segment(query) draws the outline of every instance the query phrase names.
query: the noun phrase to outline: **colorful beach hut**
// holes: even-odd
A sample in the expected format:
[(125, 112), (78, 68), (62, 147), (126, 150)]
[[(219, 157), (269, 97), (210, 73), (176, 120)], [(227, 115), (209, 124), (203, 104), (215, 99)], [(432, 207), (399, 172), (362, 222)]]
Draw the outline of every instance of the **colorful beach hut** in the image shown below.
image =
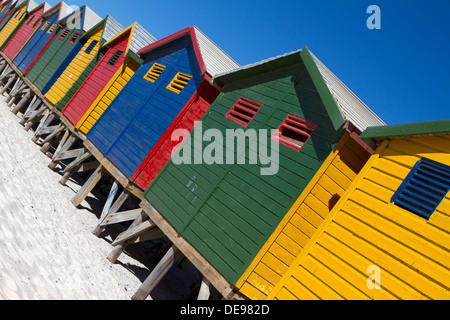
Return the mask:
[(22, 48), (28, 40), (39, 27), (42, 15), (51, 8), (48, 3), (44, 2), (32, 10), (28, 11), (28, 18), (12, 36), (11, 39), (4, 44), (3, 52), (9, 59), (13, 60), (17, 54)]
[(427, 299), (450, 300), (450, 194), (450, 119), (427, 122), (369, 128), (360, 136), (369, 142), (374, 141), (378, 148), (301, 255), (299, 255), (268, 298), (284, 300), (291, 299), (309, 300), (313, 299), (390, 300), (402, 299), (406, 300)]
[(56, 35), (60, 29), (58, 23), (74, 11), (67, 5), (62, 1), (43, 14), (41, 23), (38, 29), (36, 30), (13, 60), (13, 63), (23, 74), (27, 69), (36, 59), (49, 43)]
[(69, 121), (75, 125), (81, 118), (117, 71), (124, 63), (128, 55), (135, 55), (139, 50), (155, 41), (155, 39), (152, 35), (136, 22), (117, 35), (105, 44), (108, 50), (100, 61), (62, 111)]
[(64, 69), (72, 60), (85, 44), (82, 40), (82, 35), (95, 26), (102, 20), (98, 15), (87, 6), (84, 6), (69, 16), (59, 22), (60, 29), (56, 36), (44, 51), (27, 71), (26, 76), (42, 93), (44, 88), (60, 67)]
[(2, 23), (8, 16), (11, 12), (10, 10), (14, 4), (14, 2), (17, 0), (6, 0), (5, 2), (4, 0), (0, 7), (0, 23)]
[[(298, 51), (256, 63), (216, 77), (215, 83), (222, 88), (222, 92), (202, 119), (155, 179), (144, 194), (146, 199), (141, 205), (147, 214), (181, 251), (206, 276), (213, 274), (209, 279), (216, 288), (223, 288), (224, 280), (236, 291), (240, 291), (243, 282), (252, 281), (263, 268), (259, 261), (259, 254), (267, 250), (264, 246), (276, 231), (280, 224), (305, 191), (314, 189), (314, 180), (321, 175), (328, 179), (333, 178), (334, 183), (328, 182), (335, 189), (315, 188), (319, 192), (324, 192), (323, 197), (310, 199), (318, 203), (326, 199), (327, 212), (342, 191), (334, 193), (342, 184), (340, 178), (350, 179), (340, 171), (358, 171), (361, 166), (349, 169), (353, 162), (362, 162), (372, 150), (357, 138), (358, 134), (369, 126), (385, 124), (312, 54), (305, 48)], [(284, 238), (294, 237), (301, 234), (291, 226), (289, 235), (284, 234)], [(252, 288), (246, 288), (244, 295), (252, 297), (256, 292)], [(277, 254), (281, 255), (289, 253), (280, 249)], [(224, 143), (210, 143), (218, 139)], [(259, 265), (255, 273), (252, 265)], [(334, 166), (339, 161), (348, 163)], [(343, 157), (336, 154), (351, 153)], [(219, 284), (217, 278), (221, 277), (223, 282)], [(234, 136), (227, 136), (231, 130)]]
[[(150, 45), (138, 53), (144, 61), (142, 65), (117, 95), (105, 111), (104, 104), (93, 105), (77, 125), (82, 130), (87, 133), (88, 138), (120, 171), (144, 190), (170, 157), (171, 148), (175, 146), (170, 140), (171, 133), (177, 129), (191, 130), (195, 122), (201, 118), (219, 93), (209, 82), (219, 72), (227, 72), (240, 66), (225, 53), (196, 27), (189, 27)], [(103, 114), (99, 121), (97, 114)]]
[[(60, 69), (52, 78), (43, 90), (46, 98), (53, 104), (57, 106), (59, 110), (63, 109), (94, 69), (96, 65), (100, 62), (107, 50), (104, 44), (123, 31), (124, 27), (112, 17), (108, 16), (84, 34), (79, 41), (84, 45), (77, 53), (75, 57), (67, 66), (64, 70)], [(62, 72), (59, 76), (58, 72)]]
[(37, 3), (32, 0), (20, 0), (15, 3), (10, 16), (9, 19), (4, 21), (5, 25), (1, 27), (0, 36), (0, 48), (2, 48), (7, 44), (14, 34), (21, 26), (25, 22), (29, 15), (29, 12), (33, 11), (38, 6)]

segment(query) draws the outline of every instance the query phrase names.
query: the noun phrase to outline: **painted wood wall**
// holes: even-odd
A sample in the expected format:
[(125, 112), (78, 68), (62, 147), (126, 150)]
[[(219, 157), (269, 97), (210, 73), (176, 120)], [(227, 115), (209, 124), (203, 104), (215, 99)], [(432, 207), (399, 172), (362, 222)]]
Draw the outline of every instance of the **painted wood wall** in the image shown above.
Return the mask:
[(63, 97), (56, 105), (57, 108), (62, 111), (72, 98), (78, 91), (80, 87), (81, 87), (103, 58), (108, 51), (108, 47), (101, 47), (99, 51), (89, 63), (66, 93)]
[(119, 69), (94, 102), (77, 124), (76, 127), (85, 134), (88, 132), (120, 92), (126, 84), (132, 77), (140, 66), (140, 63), (133, 58), (128, 56), (123, 64)]
[(251, 299), (256, 300), (266, 299), (273, 289), (290, 267), (295, 259), (299, 255), (334, 207), (357, 176), (370, 157), (370, 153), (365, 149), (347, 133), (298, 199), (283, 220), (236, 285), (242, 293)]
[(205, 80), (193, 96), (157, 143), (153, 148), (146, 158), (138, 168), (130, 180), (143, 190), (146, 190), (162, 169), (170, 159), (173, 151), (175, 151), (177, 147), (182, 140), (174, 141), (170, 138), (176, 130), (186, 130), (190, 133), (194, 127), (196, 122), (200, 120), (207, 111), (219, 94), (219, 91), (212, 86)]
[(22, 22), (27, 18), (26, 5), (20, 8), (13, 13), (13, 14), (5, 24), (1, 31), (0, 32), (0, 47), (2, 47), (9, 38), (14, 31), (16, 31), (16, 28), (19, 27)]
[(44, 8), (43, 6), (32, 12), (32, 13), (25, 22), (15, 34), (5, 47), (3, 50), (7, 57), (13, 60), (28, 40), (36, 30), (40, 27), (41, 23), (41, 18), (44, 12)]
[[(450, 166), (450, 136), (425, 137), (418, 138), (402, 138), (386, 141), (371, 158), (351, 187), (329, 216), (309, 246), (303, 250), (268, 298), (271, 299), (450, 299), (450, 195), (447, 195), (429, 221), (391, 203), (392, 197), (418, 160), (424, 157)], [(367, 286), (368, 278), (374, 274), (370, 266), (378, 266), (380, 270), (380, 289), (371, 289)]]
[(81, 36), (81, 30), (77, 29), (69, 29), (66, 27), (62, 27), (53, 40), (26, 73), (26, 77), (41, 91), (73, 50), (75, 48), (79, 49), (80, 45), (79, 41)]
[[(72, 98), (62, 111), (65, 116), (75, 125), (76, 125), (110, 80), (121, 66), (125, 60), (125, 54), (130, 35), (131, 33), (127, 32), (116, 40), (111, 46), (105, 55)], [(114, 66), (108, 64), (109, 59), (119, 50), (123, 52), (114, 65)]]
[[(192, 245), (231, 283), (236, 284), (258, 253), (343, 136), (343, 131), (336, 132), (333, 126), (312, 80), (303, 63), (277, 68), (272, 71), (239, 80), (225, 87), (202, 120), (203, 131), (210, 129), (220, 129), (225, 137), (225, 129), (243, 129), (241, 126), (225, 117), (229, 110), (238, 99), (242, 96), (264, 104), (247, 127), (251, 129), (278, 129), (289, 114), (305, 119), (319, 125), (300, 152), (281, 145), (278, 174), (271, 176), (261, 176), (260, 171), (262, 164), (254, 165), (221, 164), (205, 165), (174, 164), (172, 160), (168, 163), (145, 192), (145, 197), (177, 230)], [(202, 147), (206, 148), (209, 142), (203, 142)], [(266, 143), (271, 144), (270, 134)]]
[[(142, 163), (153, 148), (203, 81), (200, 70), (190, 38), (184, 38), (175, 44), (171, 43), (169, 47), (162, 48), (155, 53), (146, 58), (142, 65), (88, 133), (87, 136), (106, 157), (125, 175), (130, 178)], [(193, 76), (183, 90), (178, 94), (166, 88), (178, 72), (183, 72)], [(155, 62), (166, 66), (165, 70), (154, 83), (143, 79)]]
[(25, 72), (27, 68), (31, 65), (36, 58), (41, 52), (52, 38), (59, 31), (59, 27), (56, 27), (53, 31), (49, 33), (50, 29), (56, 24), (58, 19), (59, 11), (54, 11), (56, 12), (43, 20), (39, 28), (36, 30), (13, 60), (14, 65), (21, 71)]
[[(45, 93), (45, 97), (52, 103), (56, 105), (67, 93), (90, 63), (91, 63), (98, 53), (101, 45), (100, 41), (104, 28), (104, 23), (94, 31), (85, 43), (74, 59), (70, 63), (60, 76), (56, 80), (52, 87)], [(90, 53), (85, 53), (92, 41), (98, 41)]]
[(8, 3), (3, 4), (0, 8), (0, 21), (3, 21), (9, 12), (9, 10), (13, 1), (9, 1)]

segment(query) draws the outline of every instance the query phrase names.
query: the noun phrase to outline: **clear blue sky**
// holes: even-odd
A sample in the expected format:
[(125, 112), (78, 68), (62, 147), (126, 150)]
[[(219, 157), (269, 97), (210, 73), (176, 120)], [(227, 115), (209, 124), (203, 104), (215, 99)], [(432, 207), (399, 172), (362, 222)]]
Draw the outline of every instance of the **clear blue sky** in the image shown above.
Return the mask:
[[(388, 124), (394, 124), (442, 119), (450, 119), (450, 0), (416, 1), (396, 0), (392, 1), (380, 0), (367, 1), (363, 0), (317, 1), (288, 0), (282, 1), (268, 0), (186, 1), (177, 0), (165, 1), (135, 0), (120, 1), (114, 0), (73, 0), (69, 5), (88, 5), (102, 17), (110, 14), (125, 26), (137, 21), (156, 37), (160, 39), (188, 26), (196, 25), (242, 66), (298, 49), (306, 46), (357, 95)], [(381, 9), (381, 30), (369, 30), (365, 24), (370, 15), (365, 12), (370, 5), (378, 5)], [(50, 4), (55, 5), (57, 0), (50, 0)]]

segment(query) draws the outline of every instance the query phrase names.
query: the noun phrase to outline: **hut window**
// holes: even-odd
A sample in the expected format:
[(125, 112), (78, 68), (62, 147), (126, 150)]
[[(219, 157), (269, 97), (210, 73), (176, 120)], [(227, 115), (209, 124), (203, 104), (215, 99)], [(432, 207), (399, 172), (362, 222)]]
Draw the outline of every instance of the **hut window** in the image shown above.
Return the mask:
[(176, 74), (176, 75), (166, 88), (178, 94), (182, 91), (192, 77), (193, 76), (180, 72)]
[(47, 32), (49, 34), (53, 33), (56, 28), (57, 28), (57, 24), (53, 24), (49, 29)]
[(88, 54), (90, 54), (96, 45), (97, 45), (98, 41), (94, 40), (93, 40), (86, 49), (85, 52)]
[(19, 17), (21, 15), (22, 11), (20, 9), (14, 17), (15, 18)]
[(123, 51), (119, 50), (117, 50), (111, 57), (109, 61), (108, 62), (109, 65), (114, 66), (117, 61), (123, 53)]
[(247, 126), (261, 108), (262, 104), (258, 102), (248, 99), (249, 98), (240, 97), (237, 101), (232, 107), (225, 117), (247, 128)]
[(28, 25), (34, 20), (35, 16), (34, 15), (32, 16), (28, 19), (27, 24)]
[(306, 143), (316, 129), (317, 129), (318, 125), (305, 120), (295, 116), (289, 115), (282, 124), (274, 136), (273, 139), (281, 144), (286, 146), (299, 152)]
[(155, 62), (148, 72), (144, 75), (144, 79), (149, 80), (147, 81), (155, 82), (159, 77), (162, 73), (166, 67), (166, 66), (156, 63)]
[(47, 21), (42, 27), (41, 30), (43, 31), (47, 28), (50, 23), (50, 22)]
[(62, 33), (59, 38), (60, 40), (64, 40), (69, 33), (70, 31), (69, 29), (65, 29)]
[(402, 208), (420, 216), (428, 220), (432, 215), (440, 204), (444, 199), (450, 190), (450, 167), (440, 163), (424, 158), (418, 161), (404, 181), (391, 200), (392, 203)]
[(80, 33), (74, 33), (70, 40), (69, 39), (69, 44), (73, 44), (78, 38), (80, 35)]
[(36, 27), (36, 24), (37, 26), (39, 22), (40, 24), (41, 18), (38, 18), (35, 23), (34, 22), (33, 28)]

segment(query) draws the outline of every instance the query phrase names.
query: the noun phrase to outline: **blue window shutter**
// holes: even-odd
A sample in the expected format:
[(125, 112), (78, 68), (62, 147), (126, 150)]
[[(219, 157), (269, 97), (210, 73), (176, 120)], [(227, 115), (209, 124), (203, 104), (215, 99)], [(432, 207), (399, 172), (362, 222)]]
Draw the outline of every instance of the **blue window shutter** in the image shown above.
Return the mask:
[(418, 161), (395, 194), (392, 199), (392, 203), (400, 207), (416, 214), (426, 219), (429, 219), (446, 196), (450, 191), (450, 167), (440, 163), (424, 158)]

